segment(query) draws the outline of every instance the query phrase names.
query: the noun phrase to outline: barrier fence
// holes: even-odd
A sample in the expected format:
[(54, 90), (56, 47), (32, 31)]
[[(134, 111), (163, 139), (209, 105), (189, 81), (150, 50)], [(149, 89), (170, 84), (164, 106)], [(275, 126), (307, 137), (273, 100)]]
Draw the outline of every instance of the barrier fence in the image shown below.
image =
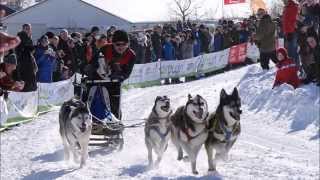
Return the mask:
[[(123, 84), (126, 86), (150, 86), (154, 84), (159, 84), (161, 79), (166, 78), (173, 78), (187, 76), (193, 76), (199, 73), (206, 73), (211, 72), (225, 68), (229, 64), (236, 64), (243, 63), (247, 57), (256, 62), (259, 57), (259, 49), (253, 44), (246, 43), (237, 45), (225, 50), (213, 53), (203, 55), (189, 59), (184, 60), (166, 61), (162, 61), (145, 64), (136, 64), (134, 67), (130, 76)], [(64, 101), (73, 97), (73, 77), (72, 79), (53, 83), (38, 83), (38, 89), (34, 92), (10, 92), (7, 102), (4, 101), (3, 97), (0, 97), (0, 123), (3, 127), (0, 131), (8, 127), (31, 119), (37, 116), (39, 113), (47, 111), (51, 107), (55, 105), (61, 105)], [(283, 39), (279, 39), (277, 43), (277, 47), (283, 47)]]

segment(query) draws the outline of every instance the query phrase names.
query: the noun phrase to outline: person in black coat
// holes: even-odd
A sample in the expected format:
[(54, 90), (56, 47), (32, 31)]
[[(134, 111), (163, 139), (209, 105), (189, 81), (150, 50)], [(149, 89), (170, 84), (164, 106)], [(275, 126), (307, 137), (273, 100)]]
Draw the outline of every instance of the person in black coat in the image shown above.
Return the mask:
[(30, 24), (24, 24), (22, 27), (22, 31), (17, 34), (21, 41), (21, 42), (17, 48), (16, 47), (16, 52), (18, 60), (18, 64), (17, 69), (21, 80), (25, 82), (25, 85), (23, 90), (21, 91), (26, 92), (35, 91), (37, 88), (36, 80), (36, 76), (35, 72), (36, 66), (35, 60), (33, 56), (34, 48), (33, 42), (31, 38), (32, 31), (31, 27), (32, 28)]

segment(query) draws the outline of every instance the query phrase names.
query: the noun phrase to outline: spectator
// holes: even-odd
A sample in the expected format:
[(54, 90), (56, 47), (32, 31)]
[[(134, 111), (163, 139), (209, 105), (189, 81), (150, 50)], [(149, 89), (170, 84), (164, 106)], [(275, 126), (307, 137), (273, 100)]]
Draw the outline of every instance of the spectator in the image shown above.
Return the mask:
[(64, 51), (64, 54), (68, 48), (68, 46), (67, 42), (69, 38), (69, 34), (67, 30), (65, 29), (64, 29), (60, 31), (59, 39), (58, 50), (60, 50)]
[(151, 38), (150, 34), (147, 33), (146, 37), (147, 37), (146, 47), (145, 56), (145, 63), (155, 62), (156, 60), (156, 59), (152, 45)]
[(154, 29), (153, 33), (151, 35), (151, 39), (152, 45), (154, 52), (154, 53), (156, 57), (156, 61), (158, 61), (162, 56), (162, 50), (161, 33), (162, 33), (161, 26), (155, 26)]
[[(74, 42), (74, 46), (75, 46), (73, 49), (75, 61), (75, 72), (80, 72), (81, 66), (83, 62), (84, 60), (85, 62), (85, 49), (82, 40), (82, 36), (79, 32), (75, 32), (71, 34), (71, 38), (72, 38)], [(106, 40), (106, 35), (105, 38)]]
[(283, 29), (285, 37), (285, 46), (287, 50), (288, 48), (288, 55), (291, 59), (292, 57), (298, 66), (299, 64), (298, 60), (298, 56), (297, 47), (298, 49), (297, 42), (297, 35), (296, 33), (297, 21), (299, 10), (299, 4), (294, 0), (288, 0), (284, 8), (283, 12), (282, 21)]
[(114, 26), (110, 26), (110, 27), (107, 31), (107, 37), (108, 43), (112, 43), (112, 37), (113, 33), (118, 29)]
[(199, 56), (201, 51), (201, 41), (199, 35), (199, 30), (197, 26), (197, 24), (192, 24), (192, 34), (193, 38), (195, 41), (193, 48), (193, 52), (195, 57)]
[(181, 44), (182, 58), (182, 59), (186, 59), (193, 58), (194, 56), (193, 51), (194, 41), (192, 37), (192, 33), (191, 30), (187, 30), (185, 34), (183, 35), (185, 36), (184, 39)]
[(315, 63), (316, 67), (315, 69), (316, 71), (317, 81), (317, 85), (320, 86), (320, 48), (319, 41), (316, 37), (312, 36), (309, 36), (307, 39), (307, 41), (312, 50), (314, 58), (316, 65)]
[(91, 29), (90, 33), (92, 37), (93, 41), (92, 39), (92, 46), (95, 47), (96, 45), (97, 39), (96, 38), (99, 34), (100, 30), (97, 26), (93, 26)]
[(279, 48), (277, 51), (277, 56), (279, 63), (276, 65), (278, 69), (276, 73), (275, 81), (273, 87), (273, 88), (282, 84), (285, 83), (292, 85), (295, 89), (296, 88), (300, 85), (300, 80), (298, 77), (297, 73), (299, 69), (293, 61), (288, 57), (287, 52), (285, 48)]
[(64, 78), (62, 79), (67, 79), (71, 77), (76, 71), (76, 67), (75, 52), (75, 47), (74, 40), (71, 38), (70, 37), (67, 41), (68, 49), (65, 50), (65, 55), (63, 59), (64, 59), (64, 65), (69, 69), (65, 69), (64, 74)]
[(56, 82), (62, 80), (62, 70), (64, 66), (63, 58), (65, 55), (63, 51), (64, 50), (58, 50), (59, 38), (58, 36), (54, 36), (51, 41), (49, 45), (51, 49), (53, 49), (56, 55), (56, 61), (53, 71), (53, 82)]
[(209, 48), (211, 40), (211, 36), (207, 27), (206, 27), (202, 24), (201, 26), (200, 24), (199, 31), (199, 37), (201, 45), (200, 46), (200, 53), (208, 53), (210, 52)]
[(0, 86), (2, 89), (14, 91), (19, 91), (23, 90), (25, 83), (22, 81), (18, 81), (15, 79), (16, 75), (17, 60), (16, 55), (12, 53), (4, 57), (4, 62), (0, 64)]
[(32, 72), (35, 72), (36, 68), (36, 64), (32, 53), (34, 50), (33, 42), (31, 38), (32, 30), (32, 28), (30, 24), (24, 24), (22, 27), (22, 31), (18, 33), (18, 37), (19, 37), (21, 41), (20, 45), (16, 48), (16, 52), (18, 60), (18, 63), (17, 68), (18, 74), (21, 79), (21, 80), (25, 82), (24, 89), (21, 91), (25, 92), (34, 91), (37, 89), (36, 79), (36, 75)]
[(183, 25), (181, 21), (182, 20), (178, 20), (176, 27), (176, 29), (178, 33), (183, 31)]
[(223, 50), (223, 40), (224, 42), (223, 31), (222, 26), (217, 26), (216, 31), (215, 29), (214, 40), (214, 45), (213, 43), (214, 48), (213, 51), (215, 52)]
[(307, 33), (308, 26), (305, 26), (301, 27), (298, 33), (298, 41), (299, 49), (298, 53), (299, 53), (302, 65), (302, 67), (306, 75), (306, 76), (303, 82), (307, 84), (308, 83), (312, 81), (312, 80), (316, 78), (316, 67), (312, 49), (309, 45), (307, 41), (308, 34)]
[(270, 58), (275, 64), (278, 62), (276, 55), (276, 51), (275, 42), (276, 39), (275, 36), (275, 32), (276, 28), (275, 24), (271, 19), (270, 15), (266, 14), (265, 10), (261, 9), (258, 10), (258, 15), (260, 19), (256, 35), (257, 44), (260, 50), (260, 63), (262, 68), (268, 70), (269, 68), (269, 62)]
[(53, 82), (53, 72), (57, 62), (56, 61), (56, 54), (54, 50), (49, 46), (49, 41), (47, 36), (45, 35), (43, 35), (39, 40), (37, 45), (36, 50), (35, 56), (38, 68), (37, 78), (38, 82), (45, 83), (49, 83)]
[(175, 57), (175, 50), (173, 45), (171, 41), (171, 36), (167, 34), (166, 36), (165, 34), (165, 41), (163, 45), (163, 60), (173, 60), (177, 59)]
[[(165, 40), (163, 46), (163, 60), (167, 61), (168, 60), (174, 60), (176, 59), (175, 54), (175, 50), (173, 45), (171, 41), (171, 36), (168, 34), (165, 35)], [(168, 78), (165, 78), (165, 84), (169, 84), (170, 82)]]

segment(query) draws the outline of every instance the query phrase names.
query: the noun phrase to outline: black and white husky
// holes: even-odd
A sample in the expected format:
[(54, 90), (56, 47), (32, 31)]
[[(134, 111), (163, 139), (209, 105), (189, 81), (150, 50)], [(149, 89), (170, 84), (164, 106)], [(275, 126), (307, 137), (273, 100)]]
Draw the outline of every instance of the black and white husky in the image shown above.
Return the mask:
[(60, 110), (59, 116), (60, 132), (64, 147), (64, 154), (65, 160), (69, 160), (71, 152), (73, 155), (73, 159), (76, 163), (80, 163), (80, 167), (84, 166), (88, 157), (88, 149), (89, 139), (91, 134), (92, 124), (92, 118), (89, 112), (88, 108), (85, 103), (75, 99), (71, 99), (63, 104)]
[[(208, 158), (209, 172), (216, 172), (216, 164), (218, 160), (227, 160), (228, 156), (228, 153), (240, 134), (241, 130), (240, 123), (240, 114), (242, 113), (241, 109), (241, 100), (239, 96), (237, 88), (234, 88), (233, 93), (229, 96), (223, 88), (220, 95), (220, 103), (217, 108), (216, 112), (211, 114), (209, 117), (209, 134), (207, 139), (205, 143), (205, 147), (207, 152)], [(215, 149), (215, 156), (213, 160), (213, 149)]]
[[(162, 158), (164, 152), (166, 151), (170, 137), (171, 133), (171, 125), (170, 118), (169, 118), (172, 113), (171, 107), (170, 104), (170, 99), (166, 96), (158, 96), (155, 101), (152, 111), (147, 120), (145, 124), (145, 143), (148, 150), (148, 154), (149, 168), (156, 167), (158, 166)], [(152, 152), (153, 149), (157, 155), (158, 156), (156, 161), (154, 165), (153, 163)]]
[(178, 160), (181, 160), (183, 157), (183, 149), (187, 153), (191, 162), (191, 167), (193, 174), (198, 174), (196, 167), (196, 162), (197, 156), (201, 147), (207, 139), (208, 133), (207, 127), (206, 127), (208, 115), (208, 107), (207, 103), (205, 99), (199, 95), (193, 97), (189, 94), (187, 104), (177, 109), (175, 113), (171, 116), (171, 120), (173, 125), (172, 132), (172, 138), (173, 144), (177, 147), (178, 151)]

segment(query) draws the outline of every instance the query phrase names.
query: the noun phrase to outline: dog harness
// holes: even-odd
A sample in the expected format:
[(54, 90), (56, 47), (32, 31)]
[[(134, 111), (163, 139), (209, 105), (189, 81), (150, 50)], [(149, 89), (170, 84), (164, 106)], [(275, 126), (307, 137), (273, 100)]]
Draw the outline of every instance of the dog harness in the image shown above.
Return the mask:
[[(188, 142), (189, 142), (194, 139), (198, 137), (202, 134), (207, 131), (207, 127), (205, 127), (200, 133), (194, 136), (192, 136), (189, 134), (190, 128), (184, 128), (180, 130), (187, 136)], [(209, 113), (207, 113), (205, 118), (206, 120), (209, 115)], [(200, 124), (205, 124), (206, 122), (202, 123)], [(179, 136), (181, 135), (179, 134), (178, 134)]]
[[(150, 128), (149, 128), (147, 133), (150, 137), (150, 130), (154, 130), (159, 136), (161, 138), (162, 142), (164, 141), (166, 137), (169, 133), (171, 130), (170, 125), (171, 127), (171, 123), (168, 123), (167, 129), (165, 133), (161, 133), (161, 132), (158, 126), (156, 126), (160, 123), (156, 123), (148, 125)], [(160, 119), (168, 119), (169, 117), (172, 113), (172, 111), (170, 111), (170, 113), (165, 117)], [(154, 112), (154, 113), (158, 114), (155, 112)]]
[(215, 128), (217, 124), (217, 122), (219, 122), (219, 126), (221, 129), (223, 134), (225, 134), (225, 140), (221, 141), (219, 138), (215, 137), (215, 138), (221, 142), (225, 142), (226, 143), (230, 142), (231, 137), (234, 132), (238, 129), (237, 123), (233, 126), (237, 126), (230, 131), (226, 128), (226, 126), (222, 121), (218, 121), (218, 118), (217, 120), (216, 115), (214, 115), (213, 119), (214, 121), (214, 125), (213, 123), (212, 128), (209, 129), (210, 132), (214, 132)]

